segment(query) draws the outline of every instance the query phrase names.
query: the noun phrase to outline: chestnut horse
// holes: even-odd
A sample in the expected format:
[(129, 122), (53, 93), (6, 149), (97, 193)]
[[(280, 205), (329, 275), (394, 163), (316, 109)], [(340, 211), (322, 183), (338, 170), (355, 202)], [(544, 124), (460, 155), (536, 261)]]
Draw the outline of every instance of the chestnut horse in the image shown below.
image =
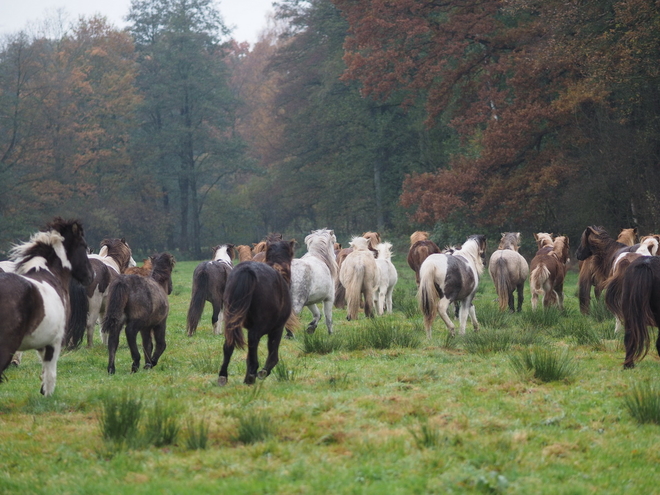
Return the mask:
[(553, 241), (552, 246), (547, 245), (547, 238), (544, 247), (540, 248), (537, 252), (531, 263), (530, 284), (531, 300), (532, 310), (537, 309), (539, 295), (543, 295), (543, 306), (547, 308), (552, 304), (557, 304), (560, 310), (563, 309), (563, 287), (566, 270), (566, 266), (569, 256), (569, 241), (567, 237), (563, 236), (558, 236)]
[(151, 259), (152, 258), (148, 258), (143, 260), (143, 265), (140, 267), (135, 266), (133, 267), (129, 267), (125, 270), (124, 274), (131, 274), (138, 275), (146, 277), (150, 276), (153, 266)]
[[(588, 258), (579, 262), (579, 275), (578, 280), (580, 311), (584, 314), (588, 314), (590, 310), (591, 291), (591, 287), (594, 286), (594, 295), (598, 300), (605, 285), (605, 281), (611, 273), (603, 274), (594, 268), (594, 258)], [(637, 228), (626, 228), (621, 231), (616, 241), (621, 244), (627, 246), (632, 246), (636, 244), (637, 240)]]
[(420, 231), (415, 231), (410, 237), (410, 243), (411, 243), (407, 259), (408, 264), (415, 273), (415, 277), (418, 288), (420, 281), (419, 274), (419, 270), (423, 262), (430, 254), (435, 254), (443, 251), (432, 241), (428, 237), (428, 232)]

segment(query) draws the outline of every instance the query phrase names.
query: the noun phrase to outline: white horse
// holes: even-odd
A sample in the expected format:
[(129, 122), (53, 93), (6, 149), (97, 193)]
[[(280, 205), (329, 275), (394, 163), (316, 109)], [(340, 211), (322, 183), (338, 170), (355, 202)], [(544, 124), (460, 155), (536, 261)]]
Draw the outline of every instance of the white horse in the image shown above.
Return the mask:
[(433, 254), (427, 257), (420, 268), (420, 284), (417, 296), (424, 318), (425, 327), (427, 335), (430, 339), (433, 321), (438, 313), (446, 324), (451, 334), (455, 335), (455, 327), (447, 313), (447, 309), (452, 302), (460, 302), (459, 311), (460, 333), (465, 334), (468, 313), (476, 332), (479, 328), (475, 309), (472, 303), (478, 287), (479, 278), (483, 271), (486, 246), (486, 238), (482, 235), (475, 235), (469, 237), (460, 250), (455, 251), (451, 254)]
[(391, 261), (392, 254), (391, 252), (392, 244), (387, 242), (376, 245), (378, 255), (376, 262), (379, 271), (380, 281), (376, 288), (377, 306), (377, 311), (378, 315), (382, 315), (385, 308), (388, 313), (392, 313), (392, 294), (394, 287), (398, 280), (398, 275), (396, 269)]
[[(307, 253), (299, 259), (293, 259), (291, 265), (291, 286), (292, 312), (298, 316), (304, 307), (308, 307), (312, 313), (313, 317), (307, 328), (308, 333), (314, 332), (322, 316), (316, 304), (323, 303), (323, 311), (329, 335), (332, 334), (332, 308), (335, 297), (335, 286), (338, 275), (338, 268), (334, 251), (334, 246), (336, 239), (333, 230), (322, 229), (313, 231), (305, 239)], [(291, 330), (287, 327), (287, 337), (293, 336)]]
[(488, 265), (489, 273), (494, 284), (498, 297), (500, 310), (504, 311), (508, 308), (510, 312), (514, 313), (514, 291), (517, 291), (518, 299), (517, 312), (521, 311), (524, 298), (523, 295), (525, 282), (529, 275), (529, 265), (523, 256), (518, 253), (521, 233), (517, 232), (502, 233), (502, 238), (498, 250), (494, 251), (491, 257)]
[(341, 266), (339, 276), (341, 284), (345, 287), (347, 308), (347, 320), (357, 319), (361, 296), (364, 295), (364, 308), (366, 317), (373, 317), (374, 290), (379, 284), (379, 272), (373, 255), (369, 248), (369, 239), (362, 237), (354, 237), (350, 244), (353, 250), (344, 260)]

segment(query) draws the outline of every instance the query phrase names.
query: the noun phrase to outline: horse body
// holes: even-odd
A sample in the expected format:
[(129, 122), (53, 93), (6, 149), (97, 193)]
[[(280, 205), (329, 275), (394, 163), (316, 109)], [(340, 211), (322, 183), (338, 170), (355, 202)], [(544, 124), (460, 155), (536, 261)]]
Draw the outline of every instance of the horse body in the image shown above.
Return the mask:
[(419, 286), (420, 280), (419, 271), (422, 263), (429, 255), (443, 252), (433, 241), (428, 239), (428, 232), (418, 231), (410, 236), (411, 244), (407, 258), (408, 265), (415, 273), (416, 284)]
[(193, 274), (193, 282), (191, 298), (187, 316), (187, 332), (188, 336), (194, 335), (200, 320), (206, 301), (211, 302), (213, 310), (211, 319), (214, 335), (222, 334), (223, 301), (226, 284), (229, 274), (233, 268), (234, 248), (233, 244), (223, 244), (215, 247), (213, 260), (200, 263), (196, 268)]
[(350, 243), (353, 250), (345, 259), (341, 265), (339, 273), (339, 279), (345, 290), (347, 310), (347, 320), (357, 319), (361, 297), (364, 294), (364, 310), (367, 317), (373, 317), (373, 301), (374, 291), (379, 283), (379, 274), (376, 262), (373, 255), (368, 246), (370, 241), (363, 237), (354, 237)]
[(76, 221), (66, 222), (58, 218), (47, 226), (47, 231), (34, 234), (30, 241), (18, 246), (11, 251), (16, 271), (0, 273), (0, 349), (0, 381), (4, 371), (9, 365), (14, 353), (31, 349), (37, 350), (42, 362), (42, 380), (41, 393), (48, 396), (54, 392), (56, 380), (57, 364), (65, 334), (67, 322), (70, 313), (69, 300), (69, 286), (72, 276), (85, 285), (94, 277), (87, 255), (87, 247), (82, 226)]
[[(152, 256), (153, 269), (149, 278), (138, 275), (120, 275), (109, 285), (107, 307), (102, 330), (108, 337), (108, 351), (109, 355), (108, 374), (115, 374), (115, 357), (121, 331), (124, 325), (127, 340), (133, 360), (132, 373), (139, 371), (140, 355), (136, 340), (138, 332), (141, 333), (145, 360), (145, 370), (155, 366), (166, 347), (165, 335), (166, 329), (166, 321), (169, 311), (168, 295), (172, 292), (171, 274), (175, 263), (174, 257), (167, 252)], [(155, 349), (152, 355), (152, 334), (155, 341)]]
[(475, 330), (479, 328), (475, 309), (472, 303), (478, 287), (479, 277), (483, 271), (485, 252), (487, 247), (485, 235), (475, 235), (469, 237), (460, 250), (455, 250), (453, 254), (443, 253), (430, 255), (422, 264), (420, 271), (420, 283), (417, 295), (421, 310), (424, 315), (424, 320), (427, 337), (431, 337), (432, 324), (438, 313), (447, 326), (451, 334), (455, 335), (455, 326), (447, 314), (447, 309), (452, 302), (459, 302), (459, 311), (460, 333), (465, 334), (468, 314)]
[[(245, 348), (245, 340), (242, 328), (248, 328), (248, 341), (247, 368), (244, 383), (253, 384), (257, 376), (265, 379), (277, 363), (279, 346), (285, 324), (291, 315), (292, 309), (290, 290), (291, 278), (291, 262), (293, 257), (295, 241), (276, 241), (267, 243), (265, 263), (247, 261), (240, 263), (232, 271), (227, 282), (224, 301), (225, 306), (223, 360), (218, 379), (219, 386), (227, 385), (228, 366), (235, 347)], [(268, 335), (268, 356), (263, 369), (258, 372), (258, 344), (263, 335)]]
[(508, 307), (510, 312), (514, 312), (514, 291), (517, 291), (518, 299), (517, 312), (521, 311), (524, 298), (524, 286), (529, 274), (529, 265), (523, 256), (518, 253), (518, 249), (520, 238), (520, 232), (515, 233), (503, 233), (499, 248), (491, 256), (489, 263), (489, 273), (494, 284), (498, 297), (500, 309), (503, 312)]
[[(342, 309), (346, 307), (346, 291), (344, 286), (340, 280), (338, 279), (336, 283), (335, 294), (335, 307)], [(373, 254), (375, 259), (378, 254), (376, 247), (381, 241), (381, 237), (379, 233), (370, 231), (362, 234), (362, 237), (368, 239), (368, 248)], [(343, 263), (347, 256), (353, 252), (353, 247), (340, 249), (336, 254), (336, 258), (338, 267), (340, 271)]]
[[(605, 282), (611, 273), (611, 269), (606, 273), (594, 265), (597, 261), (597, 258), (588, 257), (583, 260), (576, 256), (580, 262), (579, 268), (578, 287), (580, 306), (580, 311), (584, 314), (588, 314), (590, 310), (591, 287), (594, 286), (594, 295), (598, 300), (605, 286)], [(616, 249), (612, 246), (617, 246), (618, 250), (635, 245), (637, 240), (637, 228), (627, 228), (622, 230), (616, 240), (617, 245), (613, 245), (609, 243), (605, 245), (611, 249)], [(603, 236), (604, 229), (597, 227), (593, 227), (596, 231), (596, 237)], [(581, 241), (586, 239), (584, 231)], [(607, 240), (603, 238), (600, 242)], [(602, 263), (602, 259), (597, 262)]]
[(544, 307), (548, 307), (555, 302), (561, 310), (563, 307), (563, 287), (566, 271), (566, 265), (569, 255), (569, 241), (567, 237), (563, 236), (558, 236), (553, 241), (552, 247), (545, 243), (543, 247), (538, 250), (535, 256), (532, 260), (530, 268), (530, 291), (532, 295), (531, 302), (533, 311), (537, 308), (539, 295), (543, 295), (543, 303)]
[[(332, 309), (335, 298), (335, 285), (338, 275), (338, 269), (334, 252), (334, 246), (336, 239), (333, 231), (327, 229), (315, 230), (305, 238), (307, 253), (299, 259), (293, 259), (291, 265), (291, 295), (294, 314), (299, 315), (303, 307), (308, 307), (314, 316), (307, 328), (307, 332), (313, 333), (317, 327), (321, 314), (317, 306), (318, 303), (323, 303), (323, 311), (329, 335), (332, 334)], [(286, 333), (292, 335), (288, 327)]]
[(378, 255), (376, 262), (379, 273), (379, 283), (376, 288), (377, 306), (377, 311), (378, 315), (382, 315), (385, 309), (388, 313), (392, 313), (392, 295), (394, 287), (398, 280), (398, 275), (396, 269), (391, 261), (391, 252), (392, 244), (387, 242), (377, 245)]
[(252, 249), (249, 246), (245, 245), (238, 245), (240, 246), (236, 246), (236, 249), (239, 260), (239, 263), (245, 261), (249, 261), (253, 259)]

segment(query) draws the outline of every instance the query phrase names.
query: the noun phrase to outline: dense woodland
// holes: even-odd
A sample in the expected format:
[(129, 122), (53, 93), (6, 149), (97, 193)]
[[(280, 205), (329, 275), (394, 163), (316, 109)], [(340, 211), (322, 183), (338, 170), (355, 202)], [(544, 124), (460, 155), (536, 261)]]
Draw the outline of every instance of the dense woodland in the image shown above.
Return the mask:
[(127, 31), (115, 29), (102, 18), (81, 19), (75, 25), (7, 35), (0, 43), (0, 249), (4, 250), (56, 214), (83, 220), (90, 246), (107, 236), (125, 236), (135, 251), (171, 250), (191, 259), (207, 256), (209, 247), (222, 242), (249, 243), (275, 230), (299, 238), (312, 228), (333, 227), (340, 238), (374, 229), (401, 241), (418, 227), (432, 231), (437, 242), (454, 243), (475, 232), (498, 237), (501, 230), (544, 231), (569, 235), (574, 241), (587, 224), (600, 224), (611, 230), (637, 225), (642, 233), (658, 232), (660, 172), (660, 3), (648, 0), (566, 2), (539, 0), (284, 0), (276, 3), (276, 15), (255, 46), (234, 42), (212, 0), (132, 0)]

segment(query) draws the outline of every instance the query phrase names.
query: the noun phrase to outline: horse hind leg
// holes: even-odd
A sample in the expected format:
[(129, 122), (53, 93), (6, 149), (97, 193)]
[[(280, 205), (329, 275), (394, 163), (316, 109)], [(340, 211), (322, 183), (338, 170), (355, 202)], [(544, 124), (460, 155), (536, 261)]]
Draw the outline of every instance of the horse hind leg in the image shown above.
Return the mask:
[(220, 386), (226, 386), (228, 379), (228, 368), (234, 349), (234, 345), (230, 346), (225, 343), (223, 346), (223, 362), (219, 371), (218, 384)]
[(333, 318), (332, 313), (333, 303), (332, 299), (323, 302), (324, 308), (324, 313), (328, 334), (333, 334), (332, 324), (333, 326)]
[(517, 286), (518, 303), (517, 306), (517, 312), (521, 312), (524, 299), (524, 283), (522, 283)]
[(212, 318), (213, 334), (216, 335), (222, 335), (223, 312), (223, 308), (221, 303), (212, 302), (213, 310)]
[(268, 335), (268, 355), (263, 369), (258, 372), (257, 378), (264, 379), (268, 376), (279, 361), (279, 347), (281, 340), (283, 329), (278, 329), (271, 331)]
[[(139, 370), (140, 360), (140, 353), (137, 344), (137, 335), (141, 326), (142, 328), (142, 323), (138, 322), (128, 322), (125, 331), (128, 344), (132, 358), (132, 362), (131, 373), (135, 373)], [(145, 348), (145, 342), (143, 342), (143, 348)], [(149, 346), (151, 340), (149, 337)]]
[(307, 327), (306, 332), (311, 334), (315, 332), (321, 317), (321, 312), (316, 304), (312, 304), (307, 306), (311, 312), (313, 316), (313, 320), (309, 323)]
[[(144, 368), (149, 369), (155, 367), (166, 348), (165, 333), (166, 335), (166, 326), (164, 321), (162, 324), (158, 325), (153, 328), (153, 334), (155, 342), (155, 348), (153, 355), (149, 354), (149, 361), (147, 361), (147, 356), (145, 352), (145, 364)], [(151, 336), (149, 336), (149, 344), (151, 344)]]
[(55, 388), (57, 371), (57, 363), (61, 349), (61, 344), (56, 344), (54, 345), (49, 345), (37, 351), (42, 361), (42, 372), (41, 379), (42, 383), (40, 393), (45, 396), (49, 396), (53, 394)]
[(257, 375), (257, 371), (259, 366), (258, 355), (259, 333), (249, 329), (248, 336), (248, 351), (246, 361), (246, 375), (243, 383), (250, 385), (254, 383)]

